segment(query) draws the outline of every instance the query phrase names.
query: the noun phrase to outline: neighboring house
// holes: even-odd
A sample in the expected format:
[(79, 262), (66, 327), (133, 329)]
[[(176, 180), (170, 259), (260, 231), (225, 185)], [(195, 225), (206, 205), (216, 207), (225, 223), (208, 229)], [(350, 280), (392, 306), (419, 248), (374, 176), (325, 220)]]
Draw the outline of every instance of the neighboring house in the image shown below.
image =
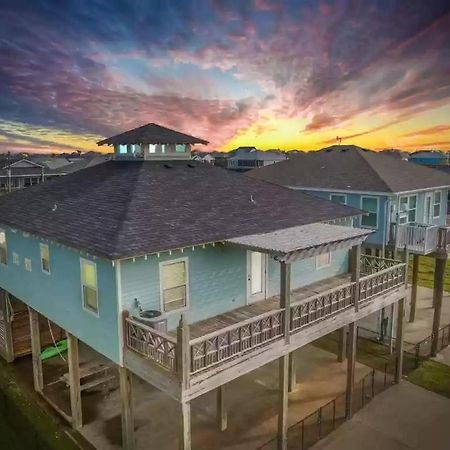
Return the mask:
[[(286, 449), (288, 377), (295, 384), (292, 351), (338, 329), (341, 361), (345, 356), (345, 328), (349, 326), (347, 415), (351, 417), (357, 321), (386, 306), (399, 303), (399, 315), (404, 308), (406, 269), (403, 262), (359, 255), (361, 245), (374, 230), (349, 226), (360, 210), (191, 160), (191, 147), (206, 141), (152, 123), (99, 142), (114, 147), (114, 160), (0, 199), (0, 286), (2, 290), (0, 326), (6, 339), (0, 342), (0, 352), (11, 361), (14, 357), (10, 333), (11, 299), (29, 307), (35, 390), (43, 392), (39, 318), (46, 318), (68, 333), (70, 390), (72, 425), (77, 428), (82, 426), (78, 339), (106, 358), (119, 372), (122, 403), (122, 434), (125, 448), (134, 449), (134, 424), (130, 397), (132, 372), (178, 401), (181, 406), (180, 448), (190, 449), (190, 401), (214, 388), (222, 392), (223, 385), (276, 359), (280, 363), (279, 446)], [(402, 351), (398, 352), (397, 377), (400, 381)], [(218, 414), (226, 414), (222, 404)]]
[(200, 152), (196, 152), (192, 157), (193, 160), (201, 162), (208, 163), (214, 165), (215, 159), (215, 158), (212, 154), (208, 153)]
[[(385, 255), (386, 249), (402, 250), (406, 247), (415, 257), (414, 269), (417, 274), (418, 267), (418, 255), (427, 255), (436, 256), (436, 276), (444, 276), (441, 270), (447, 255), (447, 198), (450, 187), (450, 175), (441, 171), (410, 163), (399, 158), (349, 145), (337, 145), (314, 152), (294, 155), (287, 161), (249, 172), (248, 176), (309, 193), (319, 198), (329, 199), (337, 203), (359, 208), (367, 213), (354, 221), (354, 225), (375, 231), (365, 242), (365, 247), (371, 254), (373, 249), (379, 254)], [(414, 320), (417, 283), (413, 287), (413, 303), (410, 319)]]
[(410, 154), (409, 159), (412, 162), (419, 164), (438, 167), (441, 166), (449, 166), (449, 153), (437, 150), (421, 150)]
[(233, 170), (242, 171), (246, 171), (280, 162), (288, 159), (284, 153), (277, 151), (264, 151), (258, 150), (254, 147), (240, 147), (232, 151), (231, 151), (227, 159), (227, 168)]
[(71, 159), (59, 157), (46, 156), (42, 155), (19, 159), (4, 165), (0, 170), (0, 194), (36, 185), (67, 174), (105, 162), (110, 156), (98, 154), (94, 156), (79, 157)]

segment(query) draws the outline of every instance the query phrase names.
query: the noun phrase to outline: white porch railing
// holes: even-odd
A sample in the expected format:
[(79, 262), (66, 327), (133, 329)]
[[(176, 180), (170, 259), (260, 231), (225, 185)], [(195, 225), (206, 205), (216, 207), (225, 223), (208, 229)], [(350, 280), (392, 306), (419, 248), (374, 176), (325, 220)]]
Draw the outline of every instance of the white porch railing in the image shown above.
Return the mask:
[(438, 238), (439, 226), (414, 223), (408, 224), (399, 224), (396, 226), (397, 232), (396, 230), (397, 236), (395, 241), (397, 247), (402, 249), (406, 247), (409, 251), (416, 253), (423, 254), (431, 253), (436, 250), (438, 243)]
[(128, 347), (146, 358), (155, 362), (167, 370), (175, 372), (176, 368), (176, 338), (159, 331), (131, 318), (125, 318), (126, 330), (126, 342)]
[(191, 373), (193, 374), (202, 370), (239, 355), (251, 349), (254, 349), (277, 339), (284, 335), (283, 321), (284, 313), (284, 309), (278, 309), (252, 318), (247, 320), (190, 341), (191, 357)]

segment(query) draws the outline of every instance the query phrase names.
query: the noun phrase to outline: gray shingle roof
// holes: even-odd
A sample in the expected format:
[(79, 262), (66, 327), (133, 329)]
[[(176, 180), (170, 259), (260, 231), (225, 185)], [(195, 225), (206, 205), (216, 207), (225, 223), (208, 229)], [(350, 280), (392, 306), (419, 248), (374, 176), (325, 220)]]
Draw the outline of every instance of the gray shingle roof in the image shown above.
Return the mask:
[(154, 123), (150, 123), (97, 142), (98, 145), (131, 144), (198, 144), (208, 144), (208, 141), (170, 129)]
[(77, 248), (111, 259), (130, 257), (209, 242), (220, 241), (244, 235), (274, 231), (285, 228), (359, 214), (358, 210), (337, 204), (206, 164), (189, 161), (158, 162), (154, 161), (111, 161), (43, 184), (0, 197), (0, 222), (7, 225)]
[(315, 152), (310, 152), (292, 155), (289, 160), (247, 172), (247, 176), (268, 181), (286, 186), (335, 190), (350, 190), (354, 191), (394, 193), (431, 188), (450, 186), (450, 176), (440, 171), (408, 162), (379, 153), (353, 146), (334, 146)]

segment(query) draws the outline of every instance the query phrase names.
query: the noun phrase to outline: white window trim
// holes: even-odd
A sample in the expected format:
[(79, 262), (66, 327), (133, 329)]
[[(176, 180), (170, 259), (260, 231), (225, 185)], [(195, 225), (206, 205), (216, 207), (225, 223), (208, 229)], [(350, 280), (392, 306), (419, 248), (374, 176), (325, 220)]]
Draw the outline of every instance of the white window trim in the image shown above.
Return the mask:
[(7, 267), (8, 265), (8, 243), (7, 239), (6, 230), (0, 228), (0, 232), (4, 233), (5, 237), (5, 248), (6, 258), (6, 262), (4, 263), (0, 261), (0, 265), (3, 266)]
[(363, 204), (363, 200), (366, 199), (376, 199), (377, 203), (376, 222), (376, 226), (363, 225), (362, 222), (362, 216), (360, 222), (362, 228), (371, 229), (377, 230), (379, 225), (379, 205), (380, 201), (379, 197), (373, 196), (361, 196), (360, 203), (360, 209), (364, 211)]
[[(98, 281), (97, 270), (97, 265), (94, 261), (84, 258), (80, 257), (80, 283), (81, 293), (82, 309), (86, 312), (92, 315), (97, 318), (99, 317), (100, 305), (100, 301)], [(96, 283), (97, 301), (97, 311), (93, 311), (93, 310), (85, 306), (84, 292), (83, 287), (83, 283), (82, 270), (83, 262), (95, 266), (95, 279)]]
[[(406, 217), (407, 221), (402, 223), (405, 224), (417, 222), (418, 208), (418, 198), (417, 194), (413, 194), (409, 195), (403, 195), (399, 196), (399, 203), (398, 220), (400, 224), (400, 218), (402, 217)], [(401, 202), (402, 198), (406, 198), (407, 200), (407, 207), (406, 211), (401, 211)], [(411, 211), (414, 210), (415, 212), (415, 221), (410, 223), (409, 218), (409, 212)], [(414, 209), (410, 207), (410, 200), (413, 196), (414, 197), (416, 201), (416, 206)]]
[[(40, 257), (41, 271), (46, 274), (49, 275), (51, 274), (50, 257), (50, 252), (49, 245), (44, 243), (40, 243)], [(47, 249), (48, 260), (48, 264), (49, 270), (48, 271), (44, 269), (43, 265), (42, 250), (45, 246)]]
[(17, 266), (20, 266), (20, 257), (18, 253), (17, 252), (13, 252), (12, 255), (13, 264)]
[[(434, 191), (432, 197), (432, 210), (433, 208), (432, 215), (433, 219), (437, 219), (440, 218), (441, 214), (442, 203), (442, 199), (443, 195), (442, 196), (442, 191)], [(436, 205), (439, 205), (439, 213), (436, 217), (434, 214), (434, 210)], [(439, 203), (435, 203), (435, 194), (438, 193), (439, 193)]]
[[(347, 205), (347, 199), (348, 201), (347, 194), (337, 193), (330, 193), (329, 200), (332, 201), (333, 201), (332, 198), (333, 196), (337, 196), (344, 197), (344, 205)], [(337, 203), (336, 201), (335, 203)]]
[[(32, 272), (32, 262), (31, 258), (25, 257), (24, 260), (24, 269), (29, 272)], [(27, 268), (27, 265), (29, 265), (29, 268)]]
[(326, 252), (328, 253), (324, 253), (329, 255), (329, 261), (327, 264), (321, 265), (319, 263), (319, 256), (321, 255), (316, 255), (315, 260), (315, 264), (316, 270), (320, 270), (331, 266), (332, 264), (332, 253), (330, 252)]
[[(189, 310), (190, 306), (190, 297), (189, 258), (187, 257), (181, 257), (183, 258), (172, 259), (159, 262), (159, 275), (160, 297), (160, 310), (163, 316), (168, 316), (172, 314), (175, 314)], [(162, 271), (165, 266), (177, 263), (182, 262), (186, 263), (185, 264), (186, 282), (186, 305), (180, 308), (169, 311), (165, 311), (164, 306), (164, 302), (162, 280)]]

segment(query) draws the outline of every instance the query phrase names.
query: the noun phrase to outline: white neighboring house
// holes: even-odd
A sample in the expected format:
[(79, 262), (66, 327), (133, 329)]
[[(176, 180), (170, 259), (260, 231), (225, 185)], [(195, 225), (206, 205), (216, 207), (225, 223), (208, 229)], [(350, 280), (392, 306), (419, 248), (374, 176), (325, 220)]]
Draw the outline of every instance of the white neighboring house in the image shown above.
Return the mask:
[(192, 159), (201, 162), (208, 163), (214, 165), (215, 159), (213, 155), (210, 154), (212, 153), (200, 153), (200, 152), (193, 155)]
[(265, 151), (259, 150), (254, 147), (239, 147), (231, 152), (227, 162), (227, 168), (232, 170), (245, 171), (273, 164), (288, 159), (284, 153), (277, 151), (270, 151), (272, 150)]

